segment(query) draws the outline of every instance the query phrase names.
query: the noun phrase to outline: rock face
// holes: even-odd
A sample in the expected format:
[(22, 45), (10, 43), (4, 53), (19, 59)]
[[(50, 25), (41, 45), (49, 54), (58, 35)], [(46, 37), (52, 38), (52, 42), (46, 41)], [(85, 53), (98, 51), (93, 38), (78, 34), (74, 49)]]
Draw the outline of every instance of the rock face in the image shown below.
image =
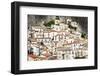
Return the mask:
[(79, 23), (80, 26), (82, 30), (83, 31), (87, 33), (88, 31), (88, 17), (72, 17), (73, 21), (77, 21), (75, 22)]
[[(52, 16), (49, 15), (29, 15), (27, 16), (28, 22), (28, 26), (39, 26), (43, 23), (41, 22), (47, 22), (51, 20), (53, 20), (57, 17), (55, 16), (50, 15)], [(82, 30), (83, 31), (87, 33), (88, 31), (88, 17), (79, 17), (69, 16), (71, 17), (67, 16), (58, 16), (60, 17), (60, 21), (66, 23), (66, 20), (69, 18), (73, 20), (71, 21), (76, 21), (78, 23)]]

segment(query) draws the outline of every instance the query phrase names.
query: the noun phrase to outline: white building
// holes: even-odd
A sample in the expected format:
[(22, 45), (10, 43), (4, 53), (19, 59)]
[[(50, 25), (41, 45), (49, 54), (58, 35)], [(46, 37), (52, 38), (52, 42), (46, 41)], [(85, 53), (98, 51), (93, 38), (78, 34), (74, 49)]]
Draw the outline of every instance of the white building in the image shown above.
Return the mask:
[(57, 47), (57, 58), (61, 60), (73, 59), (72, 52), (70, 48), (59, 47), (58, 49)]

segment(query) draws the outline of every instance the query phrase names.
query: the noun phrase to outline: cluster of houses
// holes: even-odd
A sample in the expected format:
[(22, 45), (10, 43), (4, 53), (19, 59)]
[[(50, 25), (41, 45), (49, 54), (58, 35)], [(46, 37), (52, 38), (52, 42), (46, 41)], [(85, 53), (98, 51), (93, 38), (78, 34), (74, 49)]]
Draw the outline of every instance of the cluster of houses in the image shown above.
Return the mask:
[[(60, 19), (55, 19), (55, 24), (53, 24), (52, 23), (51, 28), (47, 29), (42, 23), (42, 26), (31, 26), (31, 30), (28, 30), (28, 45), (27, 43), (28, 47), (28, 60), (32, 60), (36, 61), (41, 60), (59, 60), (76, 59), (83, 59), (88, 57), (88, 40), (86, 39), (81, 38), (81, 34), (80, 29), (78, 26), (78, 24), (74, 21), (73, 23), (71, 19), (67, 19), (67, 23), (65, 24), (64, 22), (60, 22)], [(72, 26), (77, 28), (77, 30), (74, 30), (69, 28), (69, 24), (68, 24), (70, 21)]]

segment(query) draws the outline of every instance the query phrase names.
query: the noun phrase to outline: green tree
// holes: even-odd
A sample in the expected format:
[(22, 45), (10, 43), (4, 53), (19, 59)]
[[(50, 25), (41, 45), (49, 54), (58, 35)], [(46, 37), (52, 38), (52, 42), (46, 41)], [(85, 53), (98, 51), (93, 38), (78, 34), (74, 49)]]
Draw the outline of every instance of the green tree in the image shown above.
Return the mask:
[(86, 38), (86, 33), (84, 32), (82, 32), (81, 35), (82, 38)]
[(51, 27), (52, 24), (54, 24), (54, 20), (49, 21), (48, 23), (44, 23), (45, 26), (47, 27)]

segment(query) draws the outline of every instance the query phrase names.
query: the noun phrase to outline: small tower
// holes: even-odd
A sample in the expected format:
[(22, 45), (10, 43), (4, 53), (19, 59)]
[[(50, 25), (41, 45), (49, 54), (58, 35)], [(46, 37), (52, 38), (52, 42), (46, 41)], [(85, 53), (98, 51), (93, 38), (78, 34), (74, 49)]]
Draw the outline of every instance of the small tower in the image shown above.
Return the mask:
[(59, 25), (60, 24), (60, 20), (59, 16), (56, 16), (55, 21), (55, 25)]

